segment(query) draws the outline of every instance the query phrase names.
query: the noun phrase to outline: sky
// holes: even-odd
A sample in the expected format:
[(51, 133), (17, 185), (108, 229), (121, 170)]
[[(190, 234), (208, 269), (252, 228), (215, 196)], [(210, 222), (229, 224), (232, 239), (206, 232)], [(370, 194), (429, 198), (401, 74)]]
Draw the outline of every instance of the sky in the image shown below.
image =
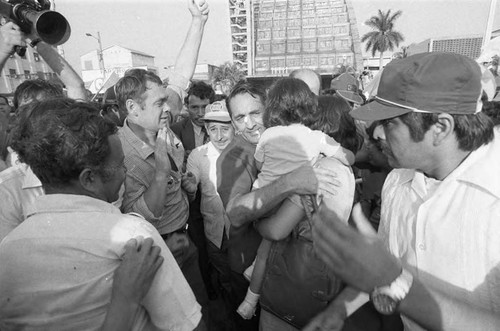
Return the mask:
[[(56, 10), (65, 16), (71, 25), (72, 33), (70, 39), (64, 46), (65, 56), (79, 73), (81, 69), (80, 56), (98, 48), (97, 40), (84, 34), (90, 33), (96, 36), (100, 31), (103, 49), (116, 44), (155, 56), (155, 64), (160, 70), (160, 78), (165, 74), (164, 67), (174, 64), (176, 55), (182, 44), (190, 22), (190, 14), (187, 8), (187, 0), (55, 0)], [(404, 13), (396, 22), (395, 29), (401, 32), (405, 38), (402, 46), (420, 42), (428, 38), (449, 37), (484, 34), (491, 0), (351, 0), (355, 13), (360, 36), (371, 30), (363, 23), (377, 13), (378, 9), (385, 10), (400, 10)], [(227, 7), (227, 0), (208, 0), (210, 7), (210, 16), (206, 26), (198, 63), (207, 63), (219, 65), (231, 59), (229, 24), (229, 13)], [(496, 12), (496, 20), (493, 26), (494, 30), (500, 28), (500, 0)]]

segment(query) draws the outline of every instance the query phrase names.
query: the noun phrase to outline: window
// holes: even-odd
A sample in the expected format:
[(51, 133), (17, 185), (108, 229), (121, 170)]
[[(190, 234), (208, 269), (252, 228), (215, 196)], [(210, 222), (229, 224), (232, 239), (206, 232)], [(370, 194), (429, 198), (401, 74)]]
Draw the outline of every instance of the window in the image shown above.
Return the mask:
[(35, 62), (39, 62), (40, 60), (39, 54), (35, 52), (33, 53), (34, 59)]
[(303, 37), (314, 37), (316, 34), (316, 29), (314, 28), (304, 28), (303, 31)]
[(9, 69), (9, 74), (10, 78), (17, 78), (17, 74), (15, 69)]
[(84, 66), (85, 70), (93, 70), (93, 68), (92, 61), (90, 60), (85, 60), (84, 62)]
[(315, 52), (316, 50), (316, 41), (303, 41), (303, 50), (306, 52)]
[(257, 60), (256, 63), (256, 69), (262, 71), (269, 70), (269, 61), (267, 60)]
[(301, 62), (300, 58), (287, 58), (287, 66), (290, 67), (299, 67)]
[(291, 38), (299, 38), (300, 36), (300, 29), (296, 28), (292, 28), (288, 29), (288, 37)]
[(277, 29), (279, 30), (274, 30), (273, 33), (274, 38), (286, 38), (286, 30), (284, 29)]
[(280, 54), (285, 53), (285, 42), (278, 42), (273, 44), (273, 54)]
[(29, 79), (31, 78), (31, 74), (29, 70), (24, 70), (24, 73), (25, 79)]
[(300, 42), (296, 41), (298, 42), (289, 42), (288, 45), (288, 52), (290, 52), (295, 53), (300, 52)]

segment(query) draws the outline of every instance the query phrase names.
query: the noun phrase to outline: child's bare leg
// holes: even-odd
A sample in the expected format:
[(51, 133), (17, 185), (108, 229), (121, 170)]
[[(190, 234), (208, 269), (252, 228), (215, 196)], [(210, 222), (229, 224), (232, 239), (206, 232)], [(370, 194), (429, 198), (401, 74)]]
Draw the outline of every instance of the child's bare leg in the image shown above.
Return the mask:
[(266, 270), (266, 266), (267, 258), (269, 254), (272, 242), (265, 239), (263, 239), (260, 245), (258, 250), (252, 275), (249, 288), (246, 296), (244, 300), (237, 310), (240, 315), (245, 319), (250, 319), (254, 315), (255, 311), (260, 295), (261, 290), (263, 283)]

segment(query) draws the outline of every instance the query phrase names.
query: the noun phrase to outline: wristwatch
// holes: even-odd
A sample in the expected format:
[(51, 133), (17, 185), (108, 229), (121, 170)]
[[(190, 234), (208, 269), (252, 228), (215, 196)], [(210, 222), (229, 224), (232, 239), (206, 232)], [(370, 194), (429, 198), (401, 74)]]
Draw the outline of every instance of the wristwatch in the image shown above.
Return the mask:
[(400, 302), (405, 298), (409, 291), (411, 287), (413, 281), (413, 277), (410, 272), (403, 268), (402, 272), (390, 285), (386, 286), (375, 287), (371, 293), (370, 298), (376, 310), (380, 313), (385, 315), (389, 315), (393, 314), (396, 310)]

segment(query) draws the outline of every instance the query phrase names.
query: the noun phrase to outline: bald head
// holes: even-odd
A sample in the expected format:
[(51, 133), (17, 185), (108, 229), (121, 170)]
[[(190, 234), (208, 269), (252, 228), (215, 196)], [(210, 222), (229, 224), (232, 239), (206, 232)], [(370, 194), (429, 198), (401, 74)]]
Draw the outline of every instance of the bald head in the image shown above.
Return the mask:
[(320, 89), (321, 91), (321, 76), (316, 72), (310, 69), (299, 69), (292, 71), (289, 76), (293, 78), (295, 78), (299, 79), (303, 81), (308, 85), (310, 89), (315, 95), (319, 95)]

